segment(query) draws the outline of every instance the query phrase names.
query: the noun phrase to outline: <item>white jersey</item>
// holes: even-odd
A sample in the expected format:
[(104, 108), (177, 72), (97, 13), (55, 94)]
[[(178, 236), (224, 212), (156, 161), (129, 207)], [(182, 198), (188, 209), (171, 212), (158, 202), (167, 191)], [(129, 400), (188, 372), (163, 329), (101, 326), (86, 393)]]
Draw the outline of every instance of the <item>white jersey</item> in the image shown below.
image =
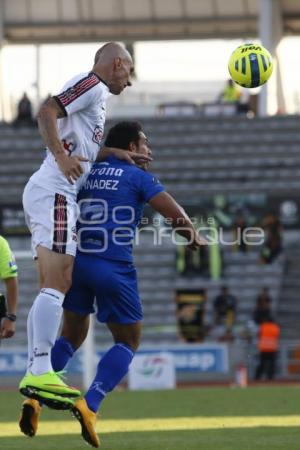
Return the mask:
[[(106, 102), (109, 95), (109, 90), (106, 84), (93, 72), (77, 75), (64, 85), (61, 93), (53, 97), (64, 111), (65, 117), (57, 120), (58, 133), (66, 152), (69, 156), (79, 155), (89, 159), (88, 163), (81, 163), (84, 169), (85, 173), (89, 171), (92, 163), (95, 160), (99, 150), (104, 131), (104, 127), (106, 114)], [(34, 183), (46, 189), (59, 194), (76, 196), (84, 177), (83, 174), (72, 186), (69, 182), (58, 166), (53, 155), (48, 148), (46, 150), (47, 154), (39, 170), (33, 174), (30, 180)]]

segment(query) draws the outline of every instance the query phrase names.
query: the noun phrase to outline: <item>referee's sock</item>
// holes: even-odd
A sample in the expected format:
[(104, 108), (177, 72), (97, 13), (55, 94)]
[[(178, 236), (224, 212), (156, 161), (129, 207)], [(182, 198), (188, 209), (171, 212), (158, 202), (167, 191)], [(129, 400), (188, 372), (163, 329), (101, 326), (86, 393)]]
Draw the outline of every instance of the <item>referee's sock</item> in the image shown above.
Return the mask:
[(75, 350), (71, 343), (66, 339), (62, 336), (60, 338), (55, 341), (55, 345), (53, 347), (51, 351), (51, 363), (54, 371), (57, 372), (63, 370), (66, 366), (68, 362), (72, 357), (75, 351)]
[(92, 384), (86, 394), (85, 397), (87, 404), (90, 410), (97, 412), (101, 403), (108, 392), (112, 391), (115, 387), (122, 379), (128, 371), (129, 366), (133, 358), (134, 354), (133, 350), (125, 344), (121, 343), (117, 343), (107, 351), (98, 363), (97, 372)]

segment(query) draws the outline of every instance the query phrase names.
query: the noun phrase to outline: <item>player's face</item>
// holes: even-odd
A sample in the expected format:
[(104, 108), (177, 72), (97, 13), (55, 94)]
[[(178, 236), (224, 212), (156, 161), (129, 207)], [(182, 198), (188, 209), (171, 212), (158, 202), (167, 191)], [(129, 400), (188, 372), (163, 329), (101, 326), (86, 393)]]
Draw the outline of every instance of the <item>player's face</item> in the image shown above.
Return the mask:
[(113, 75), (111, 81), (109, 85), (110, 92), (115, 95), (119, 95), (126, 87), (132, 85), (131, 78), (134, 72), (134, 68), (133, 63), (131, 57), (127, 57), (122, 59), (118, 57), (115, 62)]
[[(135, 152), (141, 154), (151, 157), (152, 153), (152, 152), (149, 146), (149, 142), (147, 137), (143, 132), (139, 132), (140, 138), (136, 147)], [(139, 167), (146, 171), (149, 167), (150, 162), (145, 162), (147, 163), (140, 164)]]

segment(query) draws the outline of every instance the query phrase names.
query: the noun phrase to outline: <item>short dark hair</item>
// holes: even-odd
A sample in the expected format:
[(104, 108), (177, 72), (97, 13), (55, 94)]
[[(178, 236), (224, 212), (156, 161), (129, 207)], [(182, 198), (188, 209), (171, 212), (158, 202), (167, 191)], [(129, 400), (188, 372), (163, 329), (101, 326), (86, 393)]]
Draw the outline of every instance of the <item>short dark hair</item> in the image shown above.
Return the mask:
[(137, 144), (140, 138), (140, 132), (142, 132), (142, 127), (139, 122), (129, 121), (124, 121), (118, 123), (112, 127), (109, 131), (105, 141), (105, 146), (110, 147), (114, 147), (126, 150), (128, 149), (130, 143), (133, 142)]

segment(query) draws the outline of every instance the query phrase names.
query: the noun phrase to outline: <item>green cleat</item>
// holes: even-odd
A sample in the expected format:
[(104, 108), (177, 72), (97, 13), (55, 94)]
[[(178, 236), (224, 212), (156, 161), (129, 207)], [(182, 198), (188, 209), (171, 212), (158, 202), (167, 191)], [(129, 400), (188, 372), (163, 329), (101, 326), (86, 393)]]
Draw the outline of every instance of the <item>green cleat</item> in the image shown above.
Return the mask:
[(59, 410), (69, 410), (73, 408), (74, 404), (74, 400), (67, 397), (59, 396), (48, 392), (42, 391), (35, 391), (31, 388), (24, 388), (23, 395), (26, 395), (31, 400), (40, 402), (43, 405), (47, 406), (52, 409)]
[(28, 374), (24, 376), (19, 385), (19, 389), (22, 394), (30, 398), (34, 398), (43, 400), (44, 394), (47, 393), (53, 394), (57, 396), (64, 397), (78, 398), (82, 393), (76, 388), (66, 385), (57, 373), (53, 372), (49, 372), (44, 374), (38, 375)]

